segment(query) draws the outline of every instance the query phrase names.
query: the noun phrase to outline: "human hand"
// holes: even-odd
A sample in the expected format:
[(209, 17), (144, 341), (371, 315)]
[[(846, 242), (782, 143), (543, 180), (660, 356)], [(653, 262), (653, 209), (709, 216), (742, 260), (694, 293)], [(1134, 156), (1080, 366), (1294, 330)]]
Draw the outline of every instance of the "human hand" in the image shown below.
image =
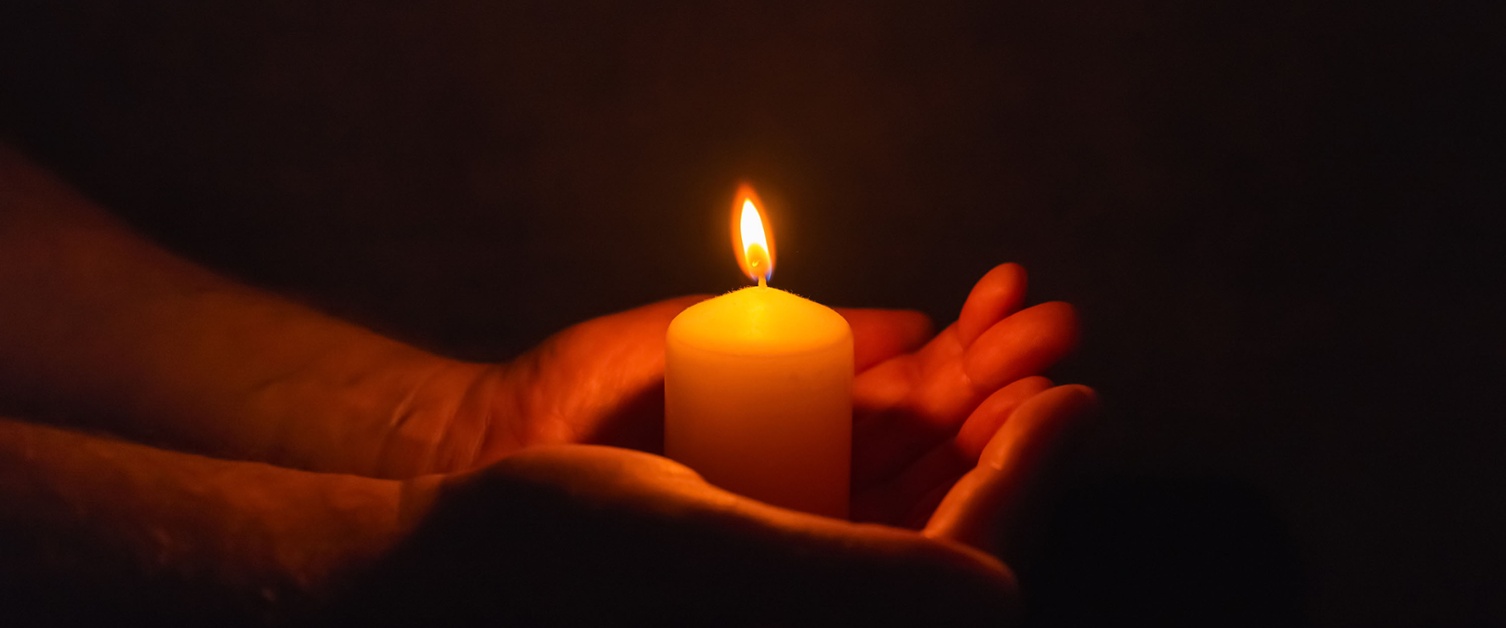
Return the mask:
[(1039, 374), (1074, 349), (1079, 336), (1075, 310), (1065, 302), (1050, 302), (1023, 309), (1026, 281), (1024, 269), (1016, 264), (1002, 264), (980, 278), (964, 303), (958, 321), (913, 350), (925, 336), (893, 325), (893, 314), (862, 311), (844, 312), (858, 337), (872, 344), (901, 349), (859, 372), (854, 382), (853, 519), (917, 526), (928, 518), (941, 497), (958, 477), (971, 468), (1006, 418), (1027, 399), (1051, 387), (1051, 382)]
[[(1069, 304), (1055, 302), (1024, 309), (1025, 273), (1017, 264), (1004, 264), (984, 275), (967, 298), (958, 321), (933, 337), (928, 319), (915, 311), (841, 309), (854, 331), (856, 375), (854, 385), (854, 518), (919, 526), (949, 484), (970, 467), (1000, 423), (1022, 400), (1051, 386), (1049, 380), (1034, 376), (1056, 361), (1077, 343), (1076, 315)], [(524, 447), (542, 444), (602, 444), (656, 452), (662, 447), (664, 333), (675, 314), (704, 297), (683, 297), (592, 320), (564, 330), (513, 363), (489, 371), (490, 383), (476, 387), (486, 398), (469, 406), (494, 424), (489, 428), (453, 429), (450, 438), (484, 438), (474, 463), (483, 465)]]
[(1016, 511), (1027, 494), (1019, 489), (1041, 471), (1064, 436), (1095, 403), (1090, 390), (1066, 385), (1039, 393), (1018, 406), (988, 445), (981, 461), (947, 496), (928, 525), (920, 531), (842, 521), (774, 507), (712, 487), (686, 467), (662, 457), (626, 449), (577, 445), (533, 447), (471, 473), (411, 480), (408, 503), (415, 530), (353, 591), (354, 623), (407, 624), (509, 622), (531, 625), (709, 624), (722, 625), (843, 625), (869, 621), (891, 625), (1000, 624), (1013, 614), (1017, 596), (1012, 574), (995, 557), (972, 548), (991, 526), (1010, 527), (997, 515)]

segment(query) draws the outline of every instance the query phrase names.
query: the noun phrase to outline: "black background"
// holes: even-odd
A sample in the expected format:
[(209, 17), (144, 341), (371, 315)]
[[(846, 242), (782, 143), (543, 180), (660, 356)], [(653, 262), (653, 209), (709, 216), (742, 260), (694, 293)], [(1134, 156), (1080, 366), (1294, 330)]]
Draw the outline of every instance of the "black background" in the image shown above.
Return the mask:
[(575, 321), (681, 293), (726, 291), (742, 285), (727, 241), (727, 202), (738, 179), (751, 179), (771, 203), (780, 256), (774, 284), (829, 304), (916, 307), (949, 322), (973, 281), (997, 262), (1020, 261), (1031, 271), (1032, 299), (1075, 302), (1085, 321), (1085, 347), (1053, 374), (1098, 387), (1109, 408), (1076, 460), (1078, 472), (1046, 556), (1026, 574), (1040, 625), (1102, 622), (1363, 626), (1506, 624), (1503, 470), (1501, 240), (1502, 175), (1497, 8), (1417, 3), (923, 2), (470, 2), (77, 2), (62, 8), (9, 1), (0, 12), (0, 113), (12, 140), (166, 246), (234, 276), (452, 356), (502, 360)]

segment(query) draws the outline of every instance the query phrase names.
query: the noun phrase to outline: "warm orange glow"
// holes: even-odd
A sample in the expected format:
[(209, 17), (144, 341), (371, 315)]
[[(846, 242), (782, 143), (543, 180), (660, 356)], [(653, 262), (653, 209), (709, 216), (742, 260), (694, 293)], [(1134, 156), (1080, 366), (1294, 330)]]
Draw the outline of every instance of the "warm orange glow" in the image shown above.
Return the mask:
[(763, 283), (772, 277), (775, 258), (774, 242), (764, 207), (751, 186), (744, 184), (739, 189), (733, 205), (732, 237), (735, 251), (739, 253), (738, 262), (744, 274), (749, 278)]

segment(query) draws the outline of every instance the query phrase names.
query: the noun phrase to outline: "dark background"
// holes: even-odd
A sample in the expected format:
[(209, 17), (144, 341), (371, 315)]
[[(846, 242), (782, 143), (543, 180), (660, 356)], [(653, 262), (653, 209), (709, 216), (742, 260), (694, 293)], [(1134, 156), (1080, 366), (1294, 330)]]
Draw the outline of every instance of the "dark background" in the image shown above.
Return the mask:
[(1098, 387), (1109, 409), (1083, 450), (1044, 557), (1024, 574), (1037, 624), (1506, 625), (1503, 475), (1501, 228), (1502, 154), (1498, 8), (1434, 3), (977, 2), (472, 2), (428, 2), (7, 2), (0, 10), (0, 115), (13, 141), (166, 246), (213, 267), (426, 347), (467, 358), (504, 360), (570, 323), (674, 294), (726, 291), (742, 285), (727, 238), (727, 206), (737, 179), (753, 180), (773, 207), (780, 256), (774, 284), (830, 304), (916, 307), (949, 322), (974, 280), (999, 261), (1021, 261), (1031, 272), (1033, 300), (1066, 299), (1081, 307), (1085, 347), (1054, 375)]

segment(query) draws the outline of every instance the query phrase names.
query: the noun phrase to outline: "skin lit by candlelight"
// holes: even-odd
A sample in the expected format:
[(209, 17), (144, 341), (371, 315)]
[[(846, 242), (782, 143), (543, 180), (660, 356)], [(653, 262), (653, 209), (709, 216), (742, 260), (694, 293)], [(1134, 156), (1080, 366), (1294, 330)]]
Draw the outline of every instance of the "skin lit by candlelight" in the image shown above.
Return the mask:
[(762, 204), (751, 186), (744, 185), (739, 188), (734, 205), (734, 216), (732, 233), (734, 250), (742, 252), (738, 260), (743, 273), (750, 279), (757, 280), (762, 286), (773, 274), (775, 254), (767, 218), (759, 208)]

